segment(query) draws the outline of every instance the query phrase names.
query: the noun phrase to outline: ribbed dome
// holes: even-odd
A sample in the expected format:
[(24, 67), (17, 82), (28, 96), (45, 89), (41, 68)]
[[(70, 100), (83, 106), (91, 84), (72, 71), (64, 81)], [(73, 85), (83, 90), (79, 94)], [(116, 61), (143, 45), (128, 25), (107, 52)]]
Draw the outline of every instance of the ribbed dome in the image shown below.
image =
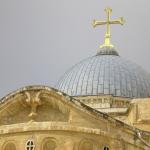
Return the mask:
[(74, 96), (102, 95), (104, 94), (122, 97), (135, 98), (141, 98), (150, 97), (150, 75), (143, 70), (142, 68), (135, 64), (128, 61), (117, 55), (114, 50), (107, 50), (106, 53), (105, 54), (104, 50), (98, 52), (96, 56), (90, 57), (80, 62), (74, 66), (68, 71), (65, 74), (60, 80), (57, 85), (56, 88), (60, 90), (69, 95)]

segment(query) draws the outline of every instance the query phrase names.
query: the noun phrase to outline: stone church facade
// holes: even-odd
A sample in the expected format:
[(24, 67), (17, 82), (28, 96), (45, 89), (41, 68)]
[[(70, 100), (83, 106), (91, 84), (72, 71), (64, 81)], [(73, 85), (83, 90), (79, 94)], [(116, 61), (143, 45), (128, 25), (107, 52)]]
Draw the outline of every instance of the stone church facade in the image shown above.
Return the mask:
[[(150, 150), (150, 75), (137, 65), (122, 58), (110, 43), (110, 34), (108, 29), (105, 38), (105, 43), (101, 46), (96, 55), (88, 58), (80, 62), (67, 71), (59, 81), (55, 88), (43, 86), (28, 86), (11, 93), (0, 100), (0, 150)], [(110, 17), (111, 9), (107, 7), (106, 11), (108, 20), (106, 22), (102, 21), (94, 21), (93, 26), (101, 25), (118, 24), (123, 24), (123, 18), (113, 21), (109, 21)]]
[(91, 108), (85, 105), (79, 101), (59, 91), (52, 88), (41, 86), (35, 86), (31, 87), (26, 87), (15, 92), (10, 94), (1, 100), (0, 109), (0, 149), (3, 150), (46, 150), (134, 150), (149, 150), (148, 144), (150, 140), (150, 133), (133, 127), (122, 122), (106, 114)]

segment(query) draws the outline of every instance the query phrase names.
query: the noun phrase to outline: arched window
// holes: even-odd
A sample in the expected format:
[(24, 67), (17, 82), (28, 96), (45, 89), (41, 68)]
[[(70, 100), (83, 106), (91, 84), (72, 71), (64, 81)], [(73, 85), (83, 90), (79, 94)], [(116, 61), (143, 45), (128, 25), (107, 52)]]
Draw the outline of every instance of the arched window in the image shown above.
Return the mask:
[(4, 150), (16, 150), (16, 147), (13, 143), (9, 143), (5, 145)]
[(44, 141), (42, 145), (42, 150), (55, 150), (56, 148), (56, 142), (52, 139), (51, 138), (44, 140)]
[(33, 140), (28, 140), (26, 143), (25, 150), (34, 150), (35, 148), (35, 146)]
[(109, 150), (109, 147), (105, 146), (103, 150)]
[(87, 140), (83, 141), (82, 141), (79, 146), (79, 150), (93, 150), (94, 148), (94, 147), (93, 143)]

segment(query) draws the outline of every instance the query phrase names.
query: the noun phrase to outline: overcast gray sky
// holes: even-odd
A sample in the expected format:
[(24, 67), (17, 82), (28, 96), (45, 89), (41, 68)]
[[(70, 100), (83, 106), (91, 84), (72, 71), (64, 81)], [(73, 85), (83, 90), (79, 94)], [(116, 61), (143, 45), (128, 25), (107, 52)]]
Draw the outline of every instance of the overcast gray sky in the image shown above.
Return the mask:
[(150, 14), (150, 0), (123, 0), (125, 1), (117, 0), (42, 0), (0, 0), (0, 97), (4, 96), (12, 91), (25, 86), (38, 84), (43, 85), (54, 86), (66, 70), (76, 63), (85, 58), (96, 54), (99, 44), (103, 43), (106, 27), (98, 27), (94, 30), (91, 24), (93, 19), (105, 19), (106, 17), (104, 12), (104, 8), (109, 6), (113, 9), (112, 18), (113, 19), (123, 16), (127, 22), (124, 26), (114, 25), (111, 27), (112, 35), (112, 42), (116, 47), (121, 56), (134, 62), (142, 66), (146, 70), (150, 72), (149, 62), (150, 64)]

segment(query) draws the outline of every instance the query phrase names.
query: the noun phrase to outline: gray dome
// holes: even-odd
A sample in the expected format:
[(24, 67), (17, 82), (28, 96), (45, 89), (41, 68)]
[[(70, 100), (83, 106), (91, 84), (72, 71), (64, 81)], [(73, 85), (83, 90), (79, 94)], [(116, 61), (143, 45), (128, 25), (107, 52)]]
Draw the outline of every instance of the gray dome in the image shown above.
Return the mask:
[(84, 96), (105, 95), (103, 94), (122, 97), (135, 98), (141, 98), (150, 97), (150, 75), (143, 70), (142, 68), (135, 64), (128, 61), (117, 55), (112, 53), (112, 51), (111, 50), (111, 54), (107, 54), (99, 52), (96, 56), (90, 57), (80, 62), (67, 71), (57, 84), (56, 88), (71, 96)]

